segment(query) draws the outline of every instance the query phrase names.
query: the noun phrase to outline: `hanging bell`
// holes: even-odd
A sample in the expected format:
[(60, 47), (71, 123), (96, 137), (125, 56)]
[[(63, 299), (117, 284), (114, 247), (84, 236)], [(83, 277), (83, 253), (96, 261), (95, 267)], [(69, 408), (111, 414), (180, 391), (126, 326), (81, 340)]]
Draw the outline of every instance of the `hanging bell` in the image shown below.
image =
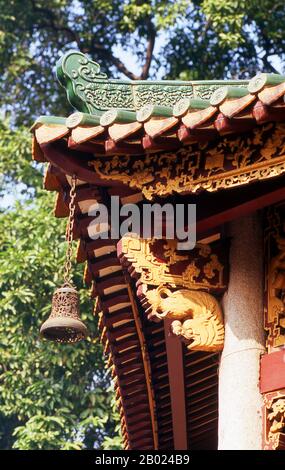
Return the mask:
[(52, 310), (49, 318), (42, 324), (40, 331), (41, 336), (49, 340), (61, 343), (74, 343), (80, 341), (86, 337), (87, 333), (87, 328), (81, 320), (79, 310), (79, 295), (76, 289), (71, 284), (67, 283), (54, 292), (52, 300)]

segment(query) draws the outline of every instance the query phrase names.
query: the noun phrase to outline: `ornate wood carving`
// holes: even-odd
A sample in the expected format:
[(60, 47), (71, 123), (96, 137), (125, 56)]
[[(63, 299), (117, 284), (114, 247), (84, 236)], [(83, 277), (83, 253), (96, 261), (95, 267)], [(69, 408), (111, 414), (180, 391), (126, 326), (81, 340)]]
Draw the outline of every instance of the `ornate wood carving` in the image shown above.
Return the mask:
[(264, 400), (265, 404), (264, 411), (264, 422), (266, 433), (265, 431), (264, 448), (266, 450), (285, 450), (285, 389), (282, 390), (264, 395)]
[(170, 327), (170, 331), (188, 345), (189, 349), (205, 351), (218, 351), (222, 349), (224, 338), (224, 329), (222, 312), (218, 302), (209, 292), (200, 292), (201, 288), (211, 292), (223, 292), (226, 288), (227, 283), (226, 260), (227, 249), (220, 244), (214, 248), (208, 245), (198, 244), (195, 249), (186, 254), (177, 250), (175, 240), (146, 240), (129, 237), (124, 237), (118, 244), (118, 253), (122, 263), (128, 270), (132, 276), (138, 279), (137, 285), (138, 289), (137, 293), (150, 320), (159, 321), (167, 318), (173, 320)]
[(268, 332), (267, 339), (267, 347), (269, 353), (276, 348), (281, 347), (285, 345), (285, 256), (285, 205), (270, 207), (267, 212), (265, 235), (265, 252), (266, 272), (265, 295), (265, 328)]
[(195, 291), (187, 289), (178, 289), (173, 292), (162, 285), (155, 289), (146, 289), (145, 294), (145, 298), (150, 306), (147, 310), (148, 318), (155, 320), (169, 319), (173, 320), (170, 326), (170, 331), (188, 345), (188, 349), (204, 351), (218, 351), (223, 348), (224, 338), (224, 328), (222, 311), (218, 301), (211, 295), (206, 292)]
[(265, 291), (264, 322), (267, 335), (266, 345), (268, 354), (261, 359), (261, 375), (260, 386), (264, 401), (263, 412), (263, 417), (264, 427), (263, 432), (264, 450), (285, 450), (285, 398), (284, 379), (284, 356), (285, 334), (285, 203), (279, 205), (271, 206), (266, 213), (264, 237), (265, 245)]
[(194, 250), (185, 252), (176, 249), (177, 244), (176, 240), (147, 240), (131, 237), (123, 237), (118, 244), (118, 251), (122, 264), (128, 267), (128, 269), (132, 276), (139, 278), (141, 283), (154, 286), (158, 286), (162, 284), (174, 287), (181, 287), (195, 290), (202, 289), (214, 292), (225, 292), (227, 284), (227, 246), (219, 243), (212, 246), (204, 244), (197, 244)]
[(231, 136), (224, 138), (218, 142), (209, 142), (206, 146), (202, 144), (194, 144), (188, 147), (183, 147), (174, 153), (153, 153), (149, 155), (139, 156), (134, 160), (130, 155), (114, 156), (108, 160), (97, 158), (88, 163), (92, 167), (102, 180), (107, 179), (123, 183), (133, 188), (141, 190), (145, 197), (150, 200), (157, 196), (165, 196), (173, 193), (194, 192), (203, 189), (209, 191), (214, 191), (245, 184), (255, 180), (261, 180), (280, 175), (285, 172), (285, 124), (281, 123), (275, 124), (270, 123), (238, 136)]

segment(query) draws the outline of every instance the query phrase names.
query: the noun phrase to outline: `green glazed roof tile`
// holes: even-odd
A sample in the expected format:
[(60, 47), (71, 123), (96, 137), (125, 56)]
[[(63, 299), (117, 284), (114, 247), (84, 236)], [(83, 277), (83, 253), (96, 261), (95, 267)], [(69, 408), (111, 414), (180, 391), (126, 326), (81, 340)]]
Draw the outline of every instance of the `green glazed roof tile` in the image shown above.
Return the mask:
[(277, 85), (285, 81), (285, 77), (284, 75), (274, 74), (270, 74), (262, 73), (257, 75), (251, 79), (248, 85), (248, 89), (250, 93), (256, 93), (262, 90), (263, 87), (267, 85), (272, 86)]
[(173, 111), (172, 107), (161, 106), (159, 105), (147, 104), (137, 111), (136, 116), (138, 122), (144, 122), (154, 116), (166, 117), (170, 117), (173, 115)]
[(66, 123), (67, 127), (72, 128), (74, 128), (80, 125), (85, 126), (83, 125), (95, 126), (100, 125), (100, 120), (101, 116), (93, 114), (93, 115), (88, 114), (86, 113), (76, 112), (72, 114), (67, 118)]
[(247, 89), (245, 88), (230, 86), (225, 86), (217, 89), (213, 94), (210, 100), (210, 104), (214, 106), (217, 106), (221, 104), (225, 99), (230, 98), (239, 98), (249, 94)]
[(183, 98), (180, 100), (174, 105), (173, 110), (173, 116), (176, 117), (180, 117), (187, 113), (187, 111), (191, 109), (195, 110), (204, 109), (210, 106), (210, 101), (208, 100), (201, 99), (197, 98), (191, 99), (187, 98)]
[(100, 123), (103, 126), (108, 126), (116, 122), (126, 123), (131, 122), (135, 122), (136, 120), (136, 113), (134, 112), (128, 111), (124, 109), (115, 109), (115, 108), (107, 111), (101, 116)]
[(51, 116), (39, 116), (33, 124), (30, 129), (32, 131), (36, 128), (41, 124), (58, 125), (66, 125), (66, 119), (65, 117)]
[(109, 109), (118, 108), (134, 112), (149, 104), (171, 108), (182, 98), (197, 99), (210, 99), (214, 91), (221, 86), (226, 85), (246, 88), (249, 82), (242, 80), (224, 81), (220, 80), (216, 81), (170, 81), (166, 80), (158, 81), (144, 81), (116, 80), (108, 79), (106, 74), (102, 73), (99, 65), (80, 52), (76, 51), (71, 51), (61, 57), (57, 64), (56, 72), (58, 80), (66, 90), (68, 99), (74, 108), (81, 112), (91, 114), (99, 114), (103, 111), (108, 111)]

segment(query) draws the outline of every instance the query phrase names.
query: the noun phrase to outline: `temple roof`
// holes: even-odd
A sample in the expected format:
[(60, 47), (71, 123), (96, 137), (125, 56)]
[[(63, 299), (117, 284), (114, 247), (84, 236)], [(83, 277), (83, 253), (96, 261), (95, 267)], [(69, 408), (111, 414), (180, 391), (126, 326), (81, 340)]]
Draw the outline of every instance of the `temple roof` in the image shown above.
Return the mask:
[[(197, 230), (200, 234), (214, 226), (215, 232), (207, 241), (201, 236), (200, 240), (208, 255), (202, 257), (205, 263), (210, 263), (212, 254), (217, 255), (226, 277), (226, 246), (220, 226), (227, 220), (285, 198), (284, 183), (281, 177), (275, 184), (265, 180), (256, 192), (257, 181), (285, 173), (284, 153), (285, 145), (285, 76), (261, 74), (249, 81), (208, 81), (186, 82), (179, 81), (141, 82), (110, 80), (100, 72), (100, 67), (81, 53), (71, 52), (62, 57), (57, 68), (57, 77), (66, 89), (68, 98), (76, 112), (67, 117), (41, 116), (33, 126), (33, 155), (36, 160), (48, 163), (44, 188), (57, 192), (55, 215), (61, 217), (68, 217), (70, 178), (75, 173), (77, 178), (74, 236), (78, 241), (77, 262), (86, 262), (85, 280), (91, 287), (92, 297), (99, 297), (100, 313), (96, 312), (106, 355), (114, 378), (125, 448), (132, 449), (208, 449), (216, 447), (218, 412), (218, 352), (191, 351), (183, 344), (173, 349), (167, 328), (163, 323), (149, 321), (144, 310), (145, 299), (141, 302), (140, 284), (143, 280), (132, 263), (133, 255), (116, 240), (92, 238), (94, 216), (88, 212), (94, 203), (103, 202), (108, 206), (112, 195), (119, 195), (121, 204), (154, 196), (183, 195), (189, 196), (201, 189), (207, 190), (200, 194), (201, 227), (198, 216)], [(167, 262), (165, 249), (150, 247), (157, 266)], [(209, 191), (232, 188), (229, 198)], [(175, 261), (175, 277), (179, 271), (185, 261)], [(136, 252), (149, 261), (142, 244)], [(219, 294), (224, 293), (226, 282), (225, 278), (218, 289)], [(156, 286), (161, 282), (161, 273), (151, 283)], [(216, 274), (209, 277), (208, 282), (217, 282)], [(171, 367), (179, 379), (171, 380)], [(243, 185), (244, 191), (232, 187)], [(196, 266), (199, 272), (204, 272), (201, 266)]]
[(205, 143), (226, 135), (236, 133), (243, 133), (263, 123), (285, 120), (285, 76), (273, 74), (261, 74), (248, 81), (213, 81), (183, 82), (179, 81), (143, 82), (136, 82), (116, 80), (108, 80), (105, 75), (100, 73), (100, 67), (80, 53), (68, 53), (59, 63), (57, 73), (61, 82), (66, 88), (69, 101), (78, 111), (67, 117), (43, 116), (39, 117), (32, 128), (39, 144), (43, 145), (48, 143), (62, 140), (67, 141), (68, 148), (90, 153), (97, 156), (125, 154), (138, 155), (161, 151), (171, 151), (196, 142)]

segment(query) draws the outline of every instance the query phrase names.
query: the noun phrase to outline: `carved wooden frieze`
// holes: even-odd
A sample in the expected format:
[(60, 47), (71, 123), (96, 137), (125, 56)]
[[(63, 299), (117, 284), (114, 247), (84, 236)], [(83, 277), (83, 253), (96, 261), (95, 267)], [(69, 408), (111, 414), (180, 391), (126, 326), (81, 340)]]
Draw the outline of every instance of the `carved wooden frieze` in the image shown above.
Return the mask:
[(264, 412), (263, 416), (265, 432), (264, 435), (264, 450), (284, 450), (285, 448), (285, 389), (278, 391), (270, 393), (264, 395)]
[(220, 140), (183, 147), (174, 152), (148, 154), (134, 158), (129, 155), (114, 156), (108, 159), (96, 158), (88, 163), (101, 178), (120, 182), (137, 189), (141, 190), (145, 197), (150, 200), (157, 196), (164, 196), (176, 193), (191, 192), (195, 193), (200, 190), (214, 191), (246, 184), (252, 181), (261, 180), (280, 175), (285, 172), (285, 123), (270, 123), (238, 136), (224, 137)]
[(224, 328), (222, 311), (218, 301), (209, 292), (220, 293), (225, 291), (227, 284), (227, 248), (220, 243), (214, 247), (199, 243), (194, 249), (187, 252), (177, 251), (176, 240), (147, 240), (130, 237), (123, 237), (118, 245), (118, 254), (122, 263), (132, 276), (137, 279), (137, 294), (150, 320), (155, 321), (160, 321), (167, 318), (172, 320), (170, 328), (170, 332), (186, 343), (189, 349), (205, 351), (219, 351), (223, 348), (224, 336)]
[(194, 249), (189, 251), (181, 251), (177, 250), (177, 244), (176, 240), (148, 240), (126, 236), (121, 239), (118, 245), (118, 253), (122, 264), (126, 266), (131, 274), (139, 279), (140, 283), (154, 286), (158, 286), (162, 284), (174, 287), (182, 287), (195, 290), (202, 289), (214, 292), (223, 292), (226, 290), (228, 273), (227, 266), (227, 248), (226, 244), (219, 243), (214, 246), (198, 243)]
[(285, 204), (278, 206), (274, 206), (269, 208), (266, 215), (265, 240), (265, 273), (266, 277), (265, 282), (265, 328), (267, 332), (267, 347), (269, 353), (277, 348), (284, 347), (285, 343)]

